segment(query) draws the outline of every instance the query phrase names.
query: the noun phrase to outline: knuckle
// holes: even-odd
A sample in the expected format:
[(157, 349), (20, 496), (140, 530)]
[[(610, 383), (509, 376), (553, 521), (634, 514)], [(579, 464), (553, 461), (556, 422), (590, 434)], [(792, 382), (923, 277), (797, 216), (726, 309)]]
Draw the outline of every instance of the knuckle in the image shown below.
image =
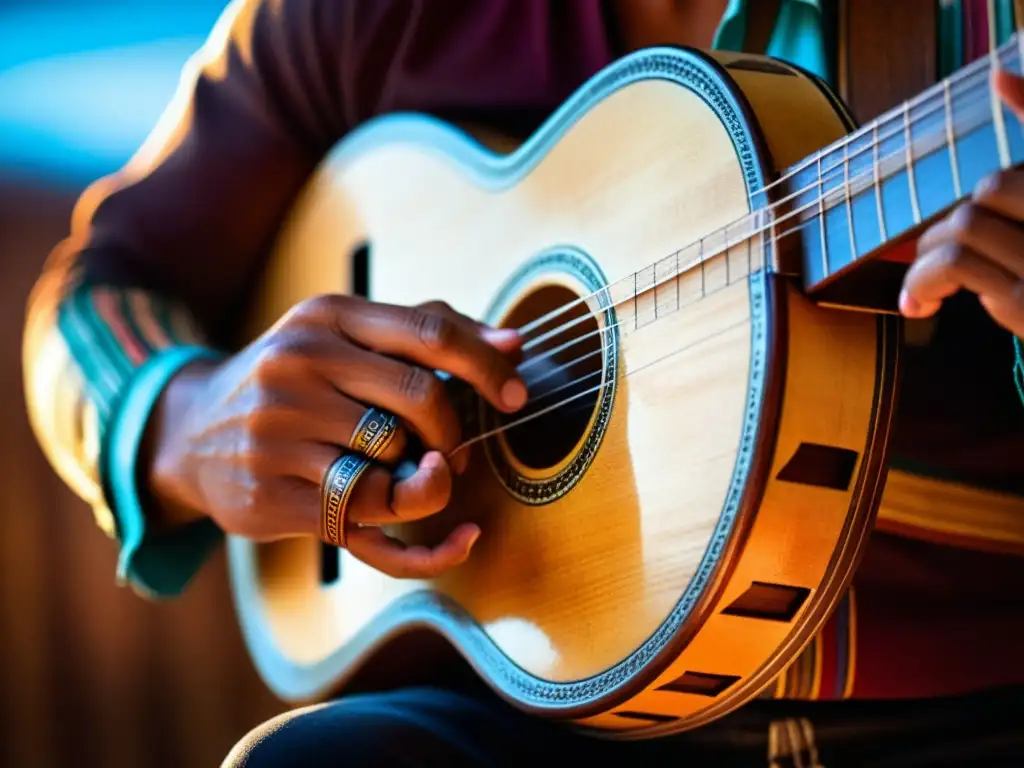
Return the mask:
[(417, 307), (410, 315), (410, 322), (413, 332), (421, 343), (429, 349), (438, 350), (448, 349), (454, 341), (456, 332), (455, 324), (447, 316)]
[(441, 384), (437, 377), (426, 370), (410, 366), (402, 375), (399, 384), (399, 393), (414, 406), (422, 408), (428, 408), (437, 406), (441, 399)]
[(977, 183), (975, 187), (975, 195), (998, 196), (1006, 190), (1012, 185), (1014, 171), (997, 171), (982, 177)]
[(252, 409), (248, 418), (248, 432), (255, 440), (251, 449), (257, 452), (261, 450), (261, 442), (268, 436), (281, 433), (290, 424), (294, 423), (297, 415), (294, 410), (274, 400), (273, 396), (265, 396), (260, 398), (261, 402)]
[(955, 240), (964, 243), (976, 242), (981, 233), (991, 226), (991, 217), (984, 208), (976, 203), (967, 202), (957, 206), (950, 216), (950, 222)]
[(302, 301), (296, 305), (286, 318), (284, 326), (315, 327), (325, 328), (337, 336), (345, 337), (342, 327), (342, 321), (346, 314), (352, 310), (353, 297), (342, 294), (321, 294)]
[(419, 308), (426, 311), (444, 315), (451, 315), (456, 314), (454, 310), (446, 301), (440, 300), (433, 300), (419, 304)]
[(1020, 279), (1014, 284), (1010, 291), (1010, 297), (1014, 310), (1018, 316), (1024, 316), (1024, 279)]
[(279, 505), (276, 495), (271, 488), (267, 481), (255, 483), (249, 494), (250, 502), (250, 514), (254, 520), (258, 523), (272, 518)]
[(940, 270), (946, 272), (955, 272), (962, 268), (966, 255), (965, 248), (957, 243), (948, 243), (939, 249), (933, 256), (935, 266)]
[(221, 511), (217, 518), (218, 526), (224, 529), (227, 534), (249, 536), (262, 528), (264, 518), (268, 516), (266, 493), (261, 490), (260, 483), (253, 487), (238, 488), (231, 505)]
[(323, 356), (325, 349), (321, 339), (307, 332), (281, 333), (272, 338), (256, 352), (252, 367), (255, 380), (260, 383), (278, 382), (285, 378), (307, 370), (311, 364)]
[(321, 294), (301, 301), (293, 311), (296, 318), (306, 321), (315, 321), (334, 315), (344, 306), (345, 296), (337, 294)]
[(971, 202), (966, 202), (956, 208), (951, 217), (951, 224), (958, 240), (977, 233), (983, 225), (985, 217), (979, 206)]
[(301, 360), (302, 354), (298, 348), (299, 344), (285, 336), (265, 345), (255, 353), (252, 368), (252, 374), (255, 381), (262, 384), (270, 384), (278, 381), (292, 371)]

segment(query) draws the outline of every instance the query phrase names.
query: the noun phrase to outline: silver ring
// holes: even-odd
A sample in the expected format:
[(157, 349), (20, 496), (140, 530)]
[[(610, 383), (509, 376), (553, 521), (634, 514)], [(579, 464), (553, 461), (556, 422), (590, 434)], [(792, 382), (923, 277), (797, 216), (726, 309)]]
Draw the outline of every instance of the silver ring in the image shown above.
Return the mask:
[(398, 421), (395, 416), (385, 411), (375, 408), (369, 408), (357, 425), (350, 440), (349, 447), (372, 460), (382, 455), (392, 441), (398, 429)]
[(323, 540), (337, 547), (344, 548), (347, 540), (346, 529), (347, 506), (354, 488), (359, 478), (370, 465), (370, 460), (358, 454), (344, 454), (334, 461), (325, 473), (321, 488), (321, 532)]

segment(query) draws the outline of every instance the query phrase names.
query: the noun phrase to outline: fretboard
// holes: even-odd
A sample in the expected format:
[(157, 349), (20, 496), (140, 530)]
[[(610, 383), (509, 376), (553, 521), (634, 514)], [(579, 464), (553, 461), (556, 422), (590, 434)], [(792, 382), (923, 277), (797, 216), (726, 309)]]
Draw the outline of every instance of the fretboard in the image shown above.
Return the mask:
[(1017, 74), (1021, 72), (1021, 42), (1016, 35), (991, 56), (979, 59), (916, 97), (790, 169), (791, 212), (776, 224), (776, 237), (798, 231), (803, 242), (804, 286), (808, 293), (841, 304), (857, 304), (874, 309), (893, 310), (904, 266), (874, 258), (971, 194), (978, 182), (994, 171), (1024, 162), (1024, 134), (1017, 118), (994, 94), (990, 82), (993, 65)]

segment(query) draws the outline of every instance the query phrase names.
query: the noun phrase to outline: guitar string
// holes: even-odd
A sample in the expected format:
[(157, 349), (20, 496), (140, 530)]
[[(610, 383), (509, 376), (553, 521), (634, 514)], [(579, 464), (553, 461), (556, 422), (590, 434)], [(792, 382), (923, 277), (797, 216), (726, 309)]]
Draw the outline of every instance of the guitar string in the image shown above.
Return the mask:
[[(822, 170), (813, 182), (768, 205), (757, 208), (741, 217), (712, 232), (656, 262), (610, 285), (597, 290), (586, 296), (580, 297), (557, 308), (517, 329), (520, 334), (528, 333), (569, 310), (602, 294), (610, 294), (612, 290), (637, 280), (637, 275), (653, 267), (656, 271), (657, 264), (666, 259), (672, 259), (685, 251), (701, 245), (707, 240), (719, 236), (725, 241), (724, 250), (729, 249), (728, 234), (729, 229), (759, 221), (774, 209), (782, 207), (791, 200), (819, 187), (824, 187), (827, 182), (827, 177), (839, 175), (832, 172), (849, 163), (837, 163)], [(528, 341), (523, 347), (525, 351), (559, 333), (566, 328), (585, 321), (586, 316), (568, 322)], [(880, 134), (874, 141), (851, 154), (850, 159), (868, 151), (872, 151), (885, 141), (904, 133), (905, 128), (901, 126), (888, 134)], [(809, 199), (802, 209), (815, 206), (841, 186), (846, 187), (845, 182), (840, 182), (817, 197)], [(688, 271), (699, 263), (699, 259), (665, 278), (661, 282), (669, 282), (683, 271)], [(916, 116), (912, 123), (920, 121), (934, 114), (940, 107)], [(875, 164), (884, 164), (889, 158), (901, 156), (906, 149), (902, 148)], [(967, 95), (971, 100), (970, 109), (976, 105), (978, 93), (976, 91)], [(723, 251), (719, 250), (706, 254), (706, 260), (712, 259)], [(615, 304), (634, 300), (635, 296), (628, 296)], [(926, 141), (930, 136), (924, 136), (911, 142)], [(967, 110), (962, 103), (959, 107), (962, 115)], [(905, 166), (900, 164), (893, 173), (903, 170)], [(652, 284), (644, 289), (656, 288), (658, 284)], [(769, 224), (762, 227), (761, 231), (771, 226)], [(965, 93), (961, 93), (957, 96), (963, 97)], [(986, 101), (984, 92), (981, 96)]]
[[(814, 181), (805, 187), (797, 190), (767, 206), (759, 207), (719, 229), (706, 235), (698, 243), (723, 233), (726, 238), (729, 229), (748, 222), (752, 219), (756, 221), (772, 210), (807, 192), (823, 185), (827, 176), (849, 164), (848, 160), (868, 151), (872, 151), (880, 144), (905, 132), (906, 127), (901, 120), (901, 125), (887, 133), (881, 133), (872, 141), (849, 155), (846, 160), (824, 167)], [(528, 333), (566, 311), (603, 293), (607, 293), (623, 284), (634, 281), (639, 273), (657, 265), (658, 261), (641, 270), (597, 291), (567, 303), (517, 329), (522, 334)], [(978, 88), (981, 87), (984, 97), (987, 93), (983, 84), (979, 84), (977, 75), (970, 83), (963, 82), (960, 89), (951, 98), (960, 98), (966, 96), (972, 100), (979, 95)], [(945, 100), (943, 96), (943, 103), (923, 111), (910, 120), (911, 125), (918, 123), (945, 108)], [(660, 260), (670, 259), (698, 244), (692, 243)], [(826, 147), (828, 154), (834, 154), (836, 149)], [(964, 105), (955, 105), (960, 111), (964, 112)], [(791, 178), (793, 174), (788, 172), (782, 179)], [(810, 201), (814, 205), (823, 198), (818, 198)], [(679, 274), (677, 273), (666, 278), (666, 282)], [(558, 329), (546, 333), (546, 335), (557, 333)], [(766, 187), (753, 194), (761, 194)], [(530, 339), (534, 346), (538, 339)], [(629, 296), (625, 301), (633, 300)], [(987, 72), (982, 75), (987, 79)]]
[[(453, 455), (459, 451), (477, 442), (517, 427), (571, 403), (589, 394), (599, 391), (605, 384), (601, 383), (565, 398), (561, 401), (496, 428), (471, 437), (455, 448), (449, 455)], [(620, 378), (626, 378), (678, 353), (717, 336), (746, 322), (742, 321), (696, 341), (692, 344), (671, 351), (653, 361), (627, 373)], [(554, 390), (542, 394), (527, 402), (534, 404), (559, 391), (599, 374), (603, 374), (603, 370), (598, 370), (564, 383)], [(772, 237), (775, 243), (817, 221), (821, 214), (815, 212), (796, 225)], [(578, 343), (588, 337), (605, 333), (625, 322), (621, 320), (577, 339), (572, 343)], [(577, 358), (546, 373), (545, 377), (551, 375), (577, 364), (582, 358)], [(765, 230), (762, 229), (738, 241), (731, 247), (750, 240)], [(902, 149), (886, 157), (894, 157), (905, 154)], [(779, 219), (779, 222), (798, 213), (795, 211)], [(800, 210), (805, 210), (818, 202), (814, 201)], [(695, 302), (705, 298), (708, 293), (695, 298)], [(725, 283), (716, 290), (727, 287), (731, 284)], [(583, 357), (589, 357), (591, 353)]]
[[(940, 103), (921, 111), (912, 118), (907, 118), (907, 110), (901, 109), (898, 113), (904, 117), (881, 118), (837, 143), (825, 148), (812, 156), (832, 155), (845, 145), (864, 137), (869, 129), (900, 119), (900, 125), (888, 133), (880, 133), (870, 141), (838, 162), (825, 167), (811, 183), (766, 206), (759, 207), (719, 229), (616, 282), (562, 305), (516, 329), (522, 336), (529, 333), (569, 310), (625, 283), (635, 281), (640, 272), (656, 267), (659, 262), (673, 257), (716, 235), (723, 234), (727, 238), (728, 230), (747, 223), (752, 220), (757, 221), (794, 198), (824, 185), (826, 176), (849, 166), (849, 160), (874, 149), (880, 144), (905, 132), (908, 126), (914, 125), (946, 108), (944, 93), (936, 97)], [(990, 71), (974, 72), (967, 78), (967, 72), (972, 66), (977, 68), (980, 62), (989, 63), (988, 58), (977, 60), (949, 80), (950, 84), (956, 82), (960, 89), (950, 94), (952, 99), (965, 97), (973, 99), (979, 95), (987, 96), (986, 86)], [(770, 188), (795, 176), (799, 171), (791, 170), (753, 194), (760, 195)], [(532, 339), (523, 346), (524, 351), (551, 335), (555, 335), (564, 328), (560, 327), (545, 333), (543, 337)], [(1011, 61), (1020, 58), (1015, 48), (1010, 54)], [(952, 107), (962, 112), (966, 111), (965, 105), (959, 104)], [(924, 106), (934, 97), (929, 97), (916, 106)], [(667, 282), (678, 276), (677, 272), (663, 280)], [(826, 194), (810, 202), (815, 204), (828, 195)], [(566, 325), (575, 324), (584, 320), (577, 319)], [(632, 301), (633, 296), (622, 301)], [(802, 163), (807, 166), (809, 161)]]
[[(859, 181), (874, 177), (874, 165), (871, 170), (856, 173), (825, 191), (822, 195), (810, 199), (800, 207), (786, 213), (753, 230), (747, 235), (733, 242), (727, 242), (719, 249), (705, 253), (702, 248), (699, 258), (684, 266), (662, 282), (667, 283), (679, 278), (696, 267), (703, 267), (706, 263), (784, 222), (818, 206), (819, 202), (838, 192), (840, 188), (848, 189)], [(592, 331), (525, 359), (517, 368), (520, 373), (593, 336), (619, 326), (627, 320), (636, 318), (627, 318), (604, 328)], [(593, 319), (592, 315), (586, 314), (563, 324), (523, 345), (522, 349), (527, 350), (552, 337), (556, 336), (581, 323)], [(987, 98), (984, 94), (967, 107), (962, 107), (962, 114), (975, 117), (988, 115)], [(883, 165), (893, 158), (904, 158), (905, 149), (901, 148), (881, 158), (876, 164)], [(602, 311), (636, 301), (637, 296), (628, 296), (603, 308)], [(933, 134), (924, 136), (912, 141), (912, 145), (925, 142), (939, 134), (938, 130)], [(658, 288), (661, 283), (644, 287), (644, 293)], [(925, 154), (915, 152), (915, 159), (920, 160)], [(820, 214), (816, 212), (809, 218), (814, 221)], [(777, 235), (777, 240), (794, 230), (788, 230), (782, 235)], [(561, 369), (546, 372), (551, 375)], [(899, 165), (897, 172), (906, 166)], [(603, 290), (609, 290), (613, 285)], [(746, 276), (755, 272), (748, 272)]]
[[(533, 414), (497, 428), (482, 433), (464, 441), (449, 453), (449, 457), (453, 456), (460, 451), (480, 441), (497, 434), (501, 433), (546, 414), (571, 403), (588, 394), (598, 391), (606, 385), (602, 383), (566, 398)], [(675, 349), (623, 375), (622, 380), (649, 368), (676, 354), (683, 352), (747, 324), (747, 320), (742, 320), (701, 338), (691, 343)]]
[(936, 97), (943, 99), (946, 81), (952, 88), (968, 78), (974, 79), (979, 72), (1001, 61), (1005, 53), (1009, 53), (1012, 59), (1020, 55), (1020, 46), (1024, 44), (1024, 38), (1018, 33), (1014, 33), (1011, 38), (998, 49), (995, 61), (990, 57), (980, 57), (969, 63), (944, 80), (930, 86), (917, 95), (885, 112), (852, 133), (806, 157), (788, 170), (787, 174), (767, 184), (762, 191), (766, 191), (784, 182), (789, 178), (816, 165), (818, 160), (837, 151), (853, 141), (885, 123), (899, 120), (902, 127), (902, 116), (906, 107), (912, 108), (920, 106)]
[[(536, 364), (557, 354), (587, 339), (611, 329), (620, 326), (631, 318), (626, 318), (611, 325), (595, 330), (564, 343), (553, 349), (548, 349), (542, 354), (535, 355), (529, 358), (517, 368), (521, 372)], [(824, 196), (811, 200), (800, 208), (778, 218), (771, 224), (754, 231), (748, 236), (726, 246), (724, 250), (730, 250), (738, 245), (750, 240), (769, 229), (775, 224), (781, 223), (810, 209), (816, 207), (820, 200), (836, 192), (837, 187), (833, 187)], [(816, 212), (803, 223), (774, 237), (778, 241), (786, 235), (803, 228), (806, 224), (816, 220), (820, 214)], [(544, 375), (532, 381), (537, 381), (555, 374), (562, 370), (579, 362), (582, 358), (577, 358), (552, 370), (547, 371)], [(852, 185), (856, 181), (872, 174), (866, 171), (862, 174), (857, 174), (849, 177), (849, 181), (842, 186)], [(699, 260), (690, 266), (701, 266), (714, 256), (721, 255), (722, 251), (709, 253), (703, 261)], [(561, 326), (560, 331), (575, 324), (593, 318), (588, 315)], [(882, 162), (895, 157), (903, 156), (905, 151), (899, 150), (882, 158)], [(633, 301), (633, 297), (629, 297), (618, 302), (614, 306)], [(688, 267), (676, 274), (676, 278), (680, 276), (691, 267)], [(703, 294), (694, 300), (700, 300), (707, 294)], [(756, 272), (756, 270), (741, 276), (748, 276)], [(986, 105), (980, 112), (988, 111)], [(680, 309), (682, 305), (677, 305), (676, 310)], [(916, 158), (920, 159), (921, 155), (919, 153)], [(586, 354), (584, 358), (591, 356)], [(733, 283), (729, 282), (725, 286)]]

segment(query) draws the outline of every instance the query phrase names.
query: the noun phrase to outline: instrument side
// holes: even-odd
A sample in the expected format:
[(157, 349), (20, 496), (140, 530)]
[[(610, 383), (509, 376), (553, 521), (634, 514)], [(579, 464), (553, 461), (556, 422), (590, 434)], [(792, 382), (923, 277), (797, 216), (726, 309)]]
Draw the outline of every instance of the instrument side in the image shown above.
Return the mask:
[[(695, 53), (659, 48), (622, 61), (584, 88), (527, 145), (505, 156), (486, 152), (435, 122), (398, 118), (370, 126), (338, 150), (299, 203), (263, 285), (252, 328), (266, 327), (295, 302), (320, 291), (351, 291), (345, 256), (370, 242), (369, 282), (374, 299), (404, 303), (440, 298), (478, 318), (495, 312), (494, 296), (511, 292), (496, 322), (553, 285), (583, 293), (585, 282), (563, 270), (529, 272), (540, 255), (572, 250), (588, 254), (608, 287), (633, 284), (633, 299), (615, 306), (623, 333), (615, 399), (598, 452), (572, 492), (539, 508), (512, 501), (486, 465), (476, 467), (483, 478), (454, 504), (455, 516), (488, 508), (483, 547), (459, 572), (426, 584), (388, 579), (342, 553), (340, 580), (326, 585), (320, 577), (318, 542), (303, 540), (267, 545), (230, 541), (233, 582), (246, 639), (262, 676), (285, 699), (309, 699), (333, 692), (395, 637), (421, 626), (444, 636), (497, 691), (521, 708), (632, 738), (683, 729), (719, 716), (754, 696), (799, 652), (840, 594), (872, 515), (892, 377), (890, 321), (813, 307), (783, 278), (760, 268), (775, 257), (763, 236), (725, 248), (666, 283), (657, 278), (680, 259), (680, 249), (734, 222), (765, 200), (766, 170), (794, 161), (843, 132), (834, 107), (802, 73), (774, 73), (766, 59), (720, 57), (717, 66)], [(784, 617), (765, 618), (760, 583), (804, 596)], [(838, 461), (847, 484), (813, 475)]]

